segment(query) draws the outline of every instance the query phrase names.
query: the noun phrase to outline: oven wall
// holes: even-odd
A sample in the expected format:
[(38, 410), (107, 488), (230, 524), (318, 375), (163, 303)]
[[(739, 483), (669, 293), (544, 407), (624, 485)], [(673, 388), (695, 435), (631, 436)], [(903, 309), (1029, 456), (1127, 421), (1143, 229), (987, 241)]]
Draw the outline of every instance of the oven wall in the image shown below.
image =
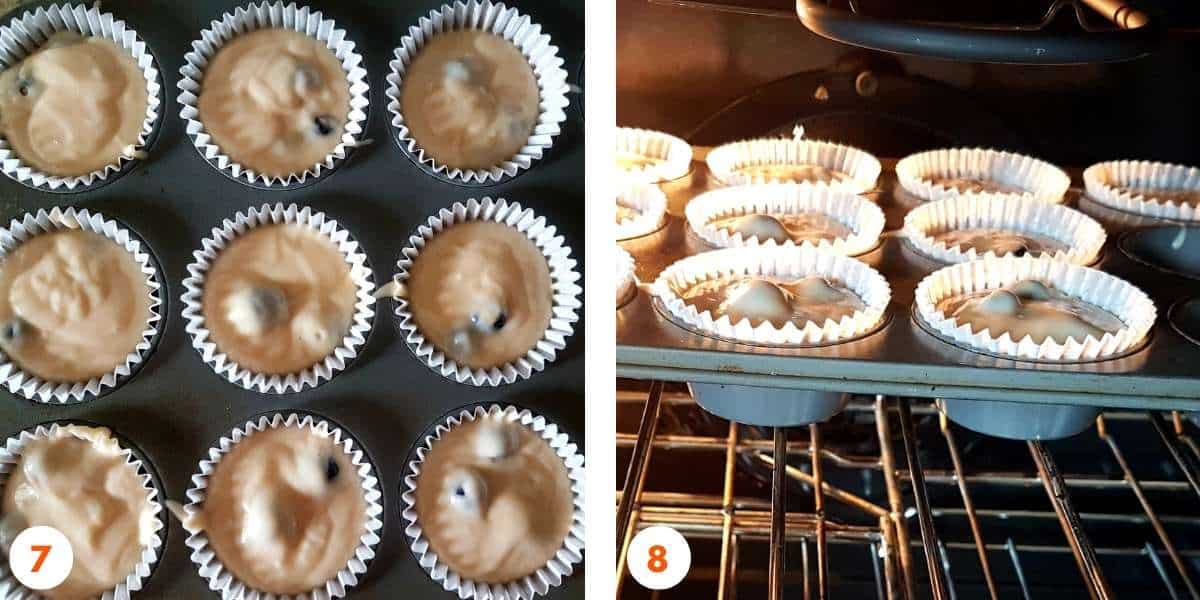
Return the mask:
[(1200, 36), (1176, 34), (1162, 51), (1141, 60), (1118, 64), (1059, 67), (972, 64), (907, 57), (890, 57), (825, 40), (805, 29), (796, 18), (778, 18), (677, 6), (645, 0), (617, 0), (617, 118), (620, 125), (654, 128), (685, 136), (722, 106), (767, 83), (798, 72), (824, 70), (851, 57), (894, 64), (905, 73), (942, 82), (965, 92), (976, 111), (994, 114), (998, 122), (1024, 140), (1025, 150), (1061, 164), (1084, 165), (1106, 159), (1141, 158), (1200, 165)]

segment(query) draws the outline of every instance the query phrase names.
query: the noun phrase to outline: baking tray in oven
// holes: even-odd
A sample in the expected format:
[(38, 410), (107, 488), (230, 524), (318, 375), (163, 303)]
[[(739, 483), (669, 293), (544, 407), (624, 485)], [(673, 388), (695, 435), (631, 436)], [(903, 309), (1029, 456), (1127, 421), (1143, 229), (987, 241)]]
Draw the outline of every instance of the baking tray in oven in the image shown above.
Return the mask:
[[(158, 346), (132, 380), (100, 398), (72, 406), (41, 405), (6, 393), (0, 399), (0, 436), (51, 420), (78, 419), (107, 426), (133, 442), (148, 458), (163, 481), (168, 498), (182, 501), (203, 454), (216, 440), (251, 417), (269, 411), (304, 410), (324, 416), (347, 429), (374, 459), (384, 493), (384, 527), (377, 555), (350, 597), (396, 597), (437, 600), (453, 597), (427, 576), (410, 554), (399, 511), (401, 478), (410, 446), (429, 425), (452, 408), (471, 403), (510, 403), (527, 408), (557, 424), (582, 448), (584, 443), (584, 324), (581, 319), (557, 360), (528, 380), (493, 388), (458, 384), (435, 373), (413, 356), (399, 335), (391, 301), (378, 303), (369, 338), (352, 364), (326, 384), (296, 394), (268, 395), (242, 389), (214, 373), (192, 347), (181, 314), (182, 281), (202, 239), (234, 213), (266, 203), (309, 205), (335, 219), (356, 238), (368, 256), (376, 283), (387, 282), (395, 272), (398, 255), (417, 226), (441, 208), (472, 197), (503, 197), (527, 206), (556, 226), (583, 270), (584, 228), (584, 153), (582, 114), (571, 108), (551, 151), (522, 175), (489, 188), (461, 187), (426, 175), (395, 144), (384, 92), (391, 54), (408, 28), (443, 1), (395, 2), (391, 0), (313, 1), (307, 4), (336, 21), (363, 56), (370, 90), (369, 116), (363, 136), (374, 143), (353, 151), (344, 164), (314, 184), (290, 191), (263, 191), (232, 180), (205, 162), (186, 135), (176, 99), (179, 70), (192, 41), (214, 20), (249, 0), (105, 0), (101, 8), (128, 22), (153, 51), (165, 81), (160, 130), (145, 159), (114, 181), (94, 191), (70, 194), (37, 191), (0, 176), (0, 220), (6, 223), (24, 213), (54, 206), (77, 206), (115, 218), (142, 237), (160, 262), (165, 281), (164, 331)], [(136, 598), (216, 598), (189, 559), (185, 531), (171, 518), (165, 551), (154, 573)], [(583, 59), (584, 3), (580, 0), (522, 0), (518, 8), (539, 23), (557, 45), (573, 84)], [(584, 597), (582, 565), (549, 595), (551, 599)], [(6, 20), (40, 3), (21, 5)]]
[[(867, 194), (883, 208), (888, 222), (881, 245), (858, 258), (880, 271), (889, 280), (893, 295), (885, 326), (875, 333), (847, 343), (817, 348), (768, 348), (730, 342), (695, 334), (669, 321), (655, 306), (648, 287), (663, 269), (682, 257), (713, 249), (688, 230), (683, 207), (697, 194), (716, 186), (702, 160), (695, 160), (689, 176), (661, 185), (669, 197), (667, 225), (655, 233), (619, 243), (635, 257), (640, 290), (636, 298), (617, 310), (617, 375), (623, 377), (874, 394), (1164, 409), (1200, 410), (1200, 348), (1168, 323), (1168, 308), (1188, 297), (1200, 295), (1196, 280), (1159, 270), (1132, 259), (1117, 246), (1130, 227), (1127, 215), (1106, 213), (1072, 187), (1066, 203), (1096, 217), (1109, 233), (1106, 245), (1095, 267), (1138, 285), (1155, 300), (1159, 317), (1145, 347), (1123, 358), (1084, 364), (1042, 364), (993, 357), (965, 350), (934, 337), (915, 322), (911, 309), (915, 287), (924, 276), (943, 266), (914, 253), (897, 234), (911, 205), (891, 192), (898, 186), (893, 170), (896, 160), (883, 159), (884, 170), (876, 190)], [(1076, 185), (1080, 182), (1080, 169), (1067, 169)], [(698, 158), (706, 149), (696, 148)]]

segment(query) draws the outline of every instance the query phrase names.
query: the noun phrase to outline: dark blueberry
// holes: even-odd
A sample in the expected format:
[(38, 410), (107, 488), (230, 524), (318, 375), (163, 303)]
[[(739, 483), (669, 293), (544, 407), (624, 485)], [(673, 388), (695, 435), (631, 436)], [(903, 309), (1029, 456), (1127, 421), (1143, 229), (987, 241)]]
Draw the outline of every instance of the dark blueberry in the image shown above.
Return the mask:
[(327, 481), (335, 481), (340, 472), (340, 467), (334, 457), (330, 456), (327, 460), (325, 468), (325, 474)]
[(286, 310), (286, 299), (282, 292), (275, 288), (264, 288), (256, 287), (252, 289), (251, 301), (255, 315), (264, 323), (269, 324), (278, 321)]
[(18, 317), (14, 317), (0, 326), (0, 340), (6, 343), (11, 343), (19, 339), (25, 334), (26, 326), (23, 320)]
[(1025, 245), (1021, 245), (1013, 251), (1013, 255), (1018, 257), (1022, 257), (1029, 253), (1029, 249)]
[(500, 312), (493, 323), (493, 329), (497, 331), (501, 330), (505, 326), (507, 322), (507, 317), (504, 312)]
[(318, 115), (314, 120), (315, 130), (319, 136), (326, 136), (335, 132), (335, 122), (333, 117), (328, 115)]
[(454, 495), (459, 498), (464, 498), (467, 496), (467, 492), (464, 486), (460, 485), (454, 489)]
[(31, 89), (33, 85), (32, 81), (28, 79), (19, 79), (18, 84), (17, 91), (21, 96), (26, 97), (30, 94)]

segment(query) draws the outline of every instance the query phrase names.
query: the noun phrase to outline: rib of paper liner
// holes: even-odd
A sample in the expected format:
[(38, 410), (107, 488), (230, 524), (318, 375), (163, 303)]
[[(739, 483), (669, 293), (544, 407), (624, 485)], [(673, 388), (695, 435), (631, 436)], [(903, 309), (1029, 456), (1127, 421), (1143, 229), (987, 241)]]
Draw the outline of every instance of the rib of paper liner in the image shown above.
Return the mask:
[(691, 146), (680, 138), (658, 131), (624, 127), (618, 127), (616, 134), (616, 151), (664, 161), (662, 163), (629, 169), (621, 173), (621, 177), (633, 181), (650, 184), (674, 180), (684, 176), (690, 170), (693, 153)]
[[(157, 122), (161, 103), (161, 87), (158, 81), (159, 72), (152, 55), (134, 30), (110, 13), (99, 11), (98, 4), (88, 9), (80, 5), (57, 4), (30, 11), (0, 28), (0, 36), (5, 40), (0, 46), (0, 66), (6, 68), (13, 65), (41, 47), (50, 35), (61, 31), (72, 31), (88, 36), (108, 39), (127, 51), (136, 61), (146, 82), (147, 100), (146, 114), (136, 141), (135, 150), (143, 149)], [(135, 158), (123, 154), (113, 163), (84, 175), (64, 177), (44, 173), (24, 163), (11, 147), (6, 139), (0, 136), (0, 168), (10, 177), (27, 185), (54, 190), (64, 187), (71, 191), (80, 186), (85, 188), (106, 180)]]
[[(116, 436), (111, 437), (121, 450), (129, 466), (134, 469), (147, 492), (150, 508), (155, 516), (151, 528), (151, 540), (149, 545), (142, 548), (138, 562), (124, 580), (100, 596), (101, 600), (128, 599), (131, 593), (139, 591), (159, 558), (159, 550), (164, 540), (159, 534), (166, 526), (162, 518), (163, 508), (159, 498), (161, 494), (143, 461), (134, 456), (131, 450), (122, 446)], [(19, 463), (26, 444), (37, 439), (47, 439), (64, 427), (59, 423), (39, 425), (8, 438), (0, 452), (0, 491), (4, 490), (8, 478)], [(27, 589), (13, 576), (7, 560), (0, 562), (0, 598), (11, 600), (37, 597), (38, 592)], [(87, 558), (77, 555), (76, 560)]]
[[(722, 249), (691, 256), (678, 261), (663, 271), (653, 285), (653, 291), (672, 316), (695, 329), (729, 339), (750, 343), (803, 345), (844, 341), (869, 331), (879, 324), (891, 299), (890, 286), (884, 277), (868, 266), (854, 259), (810, 247), (767, 247)], [(709, 310), (701, 312), (687, 303), (674, 292), (672, 284), (687, 286), (697, 282), (728, 275), (773, 276), (792, 278), (817, 275), (836, 280), (859, 296), (866, 307), (838, 321), (828, 320), (821, 325), (810, 321), (802, 329), (790, 321), (781, 328), (765, 321), (754, 328), (747, 317), (735, 323), (725, 314), (715, 320)]]
[[(705, 192), (688, 203), (685, 212), (691, 230), (708, 243), (720, 247), (760, 246), (767, 247), (812, 246), (851, 256), (866, 252), (877, 244), (885, 223), (883, 212), (873, 203), (850, 192), (806, 182), (798, 184), (773, 183), (732, 186)], [(772, 238), (764, 242), (755, 237), (745, 238), (740, 234), (713, 226), (711, 222), (716, 219), (753, 214), (799, 214), (805, 212), (816, 212), (830, 217), (851, 229), (852, 233), (846, 237), (833, 240), (805, 241), (797, 245), (792, 239), (780, 245)]]
[(635, 265), (633, 257), (623, 248), (616, 245), (617, 259), (615, 263), (616, 271), (617, 290), (616, 299), (618, 306), (624, 298), (630, 295), (631, 290), (636, 286), (636, 278), (634, 273)]
[[(303, 184), (310, 177), (320, 177), (324, 170), (332, 169), (345, 159), (350, 148), (358, 144), (365, 125), (369, 86), (366, 79), (366, 71), (361, 67), (362, 57), (355, 50), (355, 44), (347, 39), (345, 30), (337, 29), (333, 19), (323, 19), (323, 13), (290, 2), (285, 6), (282, 0), (239, 6), (232, 13), (225, 13), (219, 21), (215, 21), (193, 42), (180, 71), (178, 100), (181, 106), (180, 116), (186, 122), (186, 131), (195, 146), (209, 163), (240, 181), (272, 187), (285, 187)], [(341, 140), (324, 159), (301, 172), (282, 177), (273, 177), (258, 173), (234, 161), (213, 142), (200, 119), (196, 103), (201, 92), (204, 70), (224, 44), (240, 35), (264, 28), (282, 28), (302, 33), (323, 43), (332, 51), (346, 73), (350, 96), (350, 105)]]
[(494, 221), (517, 229), (537, 245), (548, 263), (552, 280), (553, 302), (550, 323), (542, 339), (521, 358), (501, 366), (488, 369), (473, 369), (459, 364), (434, 347), (419, 330), (404, 298), (397, 299), (396, 314), (407, 345), (428, 367), (449, 379), (478, 386), (496, 386), (527, 378), (555, 360), (558, 351), (565, 347), (565, 341), (573, 332), (573, 323), (578, 320), (577, 310), (582, 306), (577, 297), (583, 292), (577, 283), (580, 277), (575, 270), (576, 262), (555, 227), (547, 224), (544, 218), (515, 202), (486, 197), (481, 200), (469, 199), (466, 204), (457, 203), (429, 218), (410, 239), (397, 264), (398, 270), (395, 281), (401, 283), (407, 280), (408, 270), (428, 240), (448, 227), (461, 222), (480, 221)]
[(222, 458), (244, 439), (269, 428), (289, 427), (310, 430), (317, 434), (329, 436), (346, 453), (360, 478), (365, 506), (365, 524), (353, 557), (331, 578), (319, 587), (298, 595), (281, 595), (257, 591), (240, 581), (232, 572), (227, 570), (202, 530), (190, 531), (185, 543), (192, 551), (190, 557), (201, 577), (207, 580), (210, 590), (220, 593), (224, 600), (235, 600), (243, 598), (313, 600), (344, 597), (349, 589), (357, 585), (359, 576), (366, 572), (368, 561), (374, 558), (383, 525), (382, 497), (374, 467), (364, 453), (349, 436), (343, 437), (343, 430), (323, 419), (309, 415), (275, 413), (270, 416), (261, 416), (236, 428), (226, 437), (221, 437), (217, 445), (208, 449), (208, 457), (199, 462), (199, 472), (191, 477), (192, 486), (186, 492), (188, 503), (183, 510), (190, 515), (200, 510), (206, 498), (208, 481)]
[[(984, 259), (948, 266), (925, 277), (917, 286), (915, 300), (919, 316), (939, 334), (976, 349), (1009, 357), (1042, 360), (1097, 360), (1121, 353), (1134, 347), (1148, 334), (1156, 317), (1156, 309), (1150, 298), (1143, 292), (1129, 283), (1098, 270), (1047, 258), (1011, 257)], [(1070, 338), (1060, 343), (1048, 338), (1039, 346), (1028, 336), (1021, 340), (1012, 340), (1007, 332), (995, 338), (987, 328), (975, 333), (968, 322), (959, 324), (955, 318), (941, 313), (935, 306), (945, 298), (995, 289), (1023, 279), (1035, 279), (1047, 282), (1064, 293), (1100, 307), (1116, 315), (1126, 325), (1116, 333), (1106, 333), (1099, 339), (1090, 335), (1083, 341)]]
[[(576, 445), (553, 424), (527, 410), (520, 410), (512, 406), (491, 405), (486, 408), (478, 406), (473, 409), (465, 409), (437, 426), (433, 435), (426, 437), (416, 452), (416, 459), (410, 462), (404, 477), (404, 490), (401, 497), (403, 503), (402, 516), (407, 524), (405, 534), (411, 538), (411, 546), (422, 568), (447, 591), (456, 592), (461, 599), (494, 600), (528, 600), (547, 593), (550, 588), (560, 585), (563, 579), (572, 574), (574, 565), (582, 562), (585, 539), (584, 457), (578, 453)], [(486, 415), (504, 418), (509, 421), (518, 422), (540, 435), (564, 462), (570, 479), (574, 507), (571, 527), (559, 550), (543, 567), (518, 581), (504, 584), (488, 584), (465, 579), (456, 573), (433, 552), (423, 533), (415, 507), (417, 481), (425, 455), (441, 436), (464, 421), (481, 418)]]
[(918, 252), (936, 260), (947, 263), (959, 263), (986, 257), (997, 257), (993, 250), (980, 255), (974, 247), (966, 249), (937, 240), (930, 235), (962, 229), (999, 229), (1046, 236), (1067, 245), (1067, 250), (1057, 250), (1049, 255), (1052, 259), (1083, 265), (1094, 262), (1106, 240), (1106, 233), (1099, 223), (1081, 212), (1064, 206), (1040, 202), (1030, 202), (1022, 196), (985, 193), (951, 197), (922, 204), (906, 214), (903, 233)]
[(1161, 162), (1123, 160), (1098, 163), (1087, 168), (1083, 174), (1086, 191), (1090, 197), (1103, 205), (1130, 213), (1180, 221), (1200, 221), (1200, 204), (1177, 203), (1172, 201), (1163, 202), (1138, 192), (1129, 191), (1130, 187), (1169, 189), (1185, 189), (1200, 192), (1200, 168)]
[[(394, 51), (394, 59), (389, 62), (388, 85), (385, 94), (389, 100), (387, 109), (392, 116), (391, 123), (401, 144), (417, 161), (450, 178), (467, 183), (498, 182), (506, 176), (510, 177), (530, 167), (553, 145), (553, 138), (561, 132), (560, 125), (566, 120), (567, 96), (567, 73), (562, 67), (564, 61), (540, 26), (514, 8), (487, 0), (468, 0), (443, 5), (420, 19), (417, 26), (411, 26)], [(455, 30), (484, 30), (500, 36), (519, 48), (533, 70), (539, 90), (539, 117), (528, 139), (516, 155), (488, 169), (459, 169), (440, 164), (425, 152), (410, 135), (400, 105), (400, 86), (407, 68), (430, 38), (439, 33)]]
[[(193, 253), (195, 260), (188, 267), (189, 277), (183, 281), (185, 292), (182, 297), (183, 316), (187, 323), (185, 329), (192, 339), (192, 345), (215, 372), (245, 389), (278, 394), (300, 391), (308, 387), (315, 387), (332, 378), (357, 356), (358, 348), (364, 344), (374, 316), (373, 276), (357, 243), (344, 228), (321, 212), (313, 212), (311, 208), (277, 204), (250, 208), (245, 214), (238, 212), (202, 241), (201, 248)], [(285, 375), (269, 375), (251, 372), (228, 358), (210, 338), (202, 308), (204, 279), (222, 250), (237, 237), (259, 225), (293, 224), (307, 227), (323, 235), (346, 257), (351, 277), (356, 287), (355, 313), (350, 328), (339, 345), (321, 361), (298, 372)]]
[(821, 184), (858, 193), (873, 190), (881, 171), (881, 165), (876, 157), (860, 149), (832, 142), (806, 139), (771, 139), (765, 138), (730, 143), (717, 147), (707, 155), (707, 165), (714, 176), (725, 185), (735, 185), (751, 183), (767, 183), (773, 180), (739, 173), (735, 170), (749, 166), (778, 164), (787, 165), (815, 165), (847, 174), (851, 178), (841, 181), (818, 182)]
[(1022, 197), (1031, 196), (1044, 202), (1061, 203), (1070, 185), (1070, 178), (1065, 172), (1050, 163), (1020, 154), (984, 148), (951, 148), (933, 150), (910, 155), (898, 162), (895, 169), (898, 180), (904, 190), (927, 201), (960, 196), (963, 192), (937, 184), (930, 177), (965, 178), (980, 179), (1014, 185), (1028, 191), (1020, 194), (1007, 194)]
[(82, 209), (53, 207), (48, 211), (40, 208), (36, 214), (26, 213), (19, 221), (14, 219), (7, 229), (0, 230), (0, 252), (6, 255), (24, 242), (38, 235), (66, 229), (77, 229), (101, 235), (117, 244), (132, 255), (144, 276), (150, 298), (150, 314), (141, 339), (126, 357), (124, 363), (118, 365), (110, 372), (83, 382), (60, 383), (47, 381), (22, 369), (0, 351), (0, 381), (12, 393), (37, 402), (62, 404), (82, 402), (90, 395), (94, 398), (105, 389), (118, 387), (121, 378), (129, 376), (137, 365), (144, 361), (152, 347), (154, 338), (158, 333), (162, 318), (159, 275), (148, 252), (142, 248), (142, 242), (131, 236), (129, 231), (101, 214)]
[(656, 185), (644, 183), (630, 183), (621, 186), (617, 196), (617, 202), (638, 210), (640, 215), (619, 222), (616, 227), (616, 239), (621, 240), (633, 238), (649, 234), (660, 228), (665, 220), (667, 205), (667, 197)]

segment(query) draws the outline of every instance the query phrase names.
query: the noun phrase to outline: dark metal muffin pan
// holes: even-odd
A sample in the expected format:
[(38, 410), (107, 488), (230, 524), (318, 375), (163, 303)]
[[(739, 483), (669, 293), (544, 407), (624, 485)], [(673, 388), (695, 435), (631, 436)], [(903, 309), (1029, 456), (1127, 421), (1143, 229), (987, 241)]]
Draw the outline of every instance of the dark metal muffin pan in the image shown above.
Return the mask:
[[(41, 405), (7, 393), (0, 400), (0, 433), (6, 436), (47, 421), (77, 419), (108, 426), (141, 450), (161, 479), (168, 498), (182, 501), (201, 459), (214, 440), (263, 412), (309, 411), (340, 424), (367, 449), (378, 471), (384, 495), (384, 527), (377, 555), (349, 598), (449, 599), (455, 597), (429, 578), (411, 556), (399, 512), (401, 479), (410, 447), (430, 424), (459, 405), (484, 402), (522, 405), (558, 424), (581, 449), (584, 444), (584, 324), (582, 317), (557, 360), (527, 380), (504, 386), (479, 388), (446, 380), (415, 359), (399, 336), (392, 301), (379, 302), (368, 341), (348, 368), (317, 388), (290, 395), (268, 395), (242, 389), (213, 372), (192, 347), (180, 311), (186, 268), (201, 240), (235, 212), (266, 203), (309, 205), (337, 220), (356, 237), (371, 262), (377, 284), (391, 280), (401, 250), (417, 225), (440, 209), (472, 197), (503, 197), (529, 207), (559, 229), (583, 270), (584, 239), (584, 147), (581, 114), (570, 109), (552, 149), (520, 177), (486, 188), (467, 188), (429, 177), (409, 161), (394, 141), (383, 92), (389, 59), (407, 28), (443, 2), (435, 1), (399, 3), (390, 0), (314, 1), (307, 4), (336, 20), (363, 55), (372, 104), (364, 135), (375, 143), (358, 149), (330, 175), (297, 190), (261, 190), (230, 179), (205, 162), (186, 135), (176, 99), (179, 70), (192, 41), (213, 20), (245, 3), (232, 0), (105, 0), (103, 9), (128, 22), (155, 52), (165, 80), (160, 130), (144, 161), (99, 189), (69, 195), (36, 190), (0, 177), (0, 217), (5, 223), (27, 212), (58, 205), (84, 207), (120, 221), (144, 239), (162, 267), (166, 302), (162, 338), (137, 375), (102, 397), (71, 406)], [(172, 517), (161, 563), (135, 598), (216, 598), (190, 561), (185, 532)], [(524, 0), (518, 8), (541, 24), (559, 50), (568, 73), (576, 73), (583, 57), (583, 0)], [(583, 598), (584, 592), (582, 565), (549, 598)], [(20, 12), (48, 2), (21, 6)]]
[[(1093, 266), (1130, 282), (1147, 292), (1156, 303), (1158, 319), (1147, 343), (1137, 351), (1116, 359), (1076, 364), (1044, 364), (990, 356), (954, 346), (931, 335), (915, 322), (911, 312), (914, 290), (921, 279), (941, 266), (912, 252), (898, 235), (907, 209), (895, 193), (894, 159), (883, 159), (884, 169), (876, 190), (867, 194), (884, 209), (887, 224), (881, 246), (857, 258), (881, 272), (889, 281), (893, 294), (888, 323), (879, 331), (851, 342), (818, 348), (768, 348), (717, 340), (678, 327), (654, 308), (649, 286), (663, 269), (682, 257), (713, 249), (690, 231), (683, 214), (687, 201), (714, 185), (702, 160), (694, 161), (691, 175), (662, 185), (669, 198), (667, 226), (654, 234), (619, 242), (635, 259), (640, 288), (637, 297), (617, 311), (617, 375), (624, 377), (826, 391), (1075, 405), (1200, 410), (1200, 376), (1194, 366), (1200, 363), (1200, 349), (1168, 323), (1167, 310), (1181, 298), (1196, 295), (1196, 281), (1134, 260), (1115, 247), (1124, 232), (1138, 225), (1091, 210), (1077, 187), (1068, 192), (1067, 204), (1095, 217), (1105, 227), (1109, 238), (1098, 262)], [(1080, 182), (1080, 169), (1066, 169), (1076, 183)]]

